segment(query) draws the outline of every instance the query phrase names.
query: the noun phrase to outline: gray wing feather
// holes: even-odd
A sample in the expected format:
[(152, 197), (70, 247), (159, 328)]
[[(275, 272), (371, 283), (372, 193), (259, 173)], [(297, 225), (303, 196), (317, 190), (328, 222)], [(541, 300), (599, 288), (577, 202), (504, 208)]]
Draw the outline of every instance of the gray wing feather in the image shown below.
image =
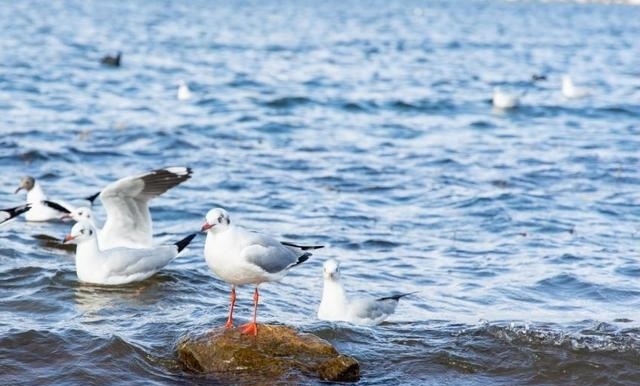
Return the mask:
[(113, 273), (117, 274), (126, 275), (143, 272), (155, 271), (162, 268), (178, 255), (177, 247), (173, 245), (169, 246), (162, 246), (149, 249), (141, 249), (115, 248), (104, 251), (103, 252), (105, 258), (113, 268)]
[(398, 303), (398, 299), (376, 299), (378, 300), (370, 299), (363, 299), (353, 303), (353, 313), (356, 317), (364, 319), (371, 319), (373, 320), (386, 317), (394, 312)]
[(120, 238), (141, 241), (146, 240), (149, 244), (152, 239), (152, 222), (147, 202), (190, 178), (192, 173), (191, 168), (175, 167), (173, 168), (161, 169), (137, 176), (123, 178), (108, 185), (100, 194), (100, 198), (107, 213), (107, 220), (102, 231), (117, 234)]
[(246, 259), (248, 261), (258, 266), (267, 272), (274, 274), (282, 271), (298, 263), (298, 258), (307, 253), (301, 253), (297, 254), (288, 249), (262, 245), (254, 244), (243, 249), (242, 254)]

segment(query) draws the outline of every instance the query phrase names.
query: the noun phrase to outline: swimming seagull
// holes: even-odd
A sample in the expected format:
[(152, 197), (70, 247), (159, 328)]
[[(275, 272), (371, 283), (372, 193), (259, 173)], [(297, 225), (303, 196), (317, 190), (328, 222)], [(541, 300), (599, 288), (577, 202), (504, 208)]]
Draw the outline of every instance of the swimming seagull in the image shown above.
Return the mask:
[(286, 275), (289, 269), (307, 260), (311, 255), (310, 250), (322, 248), (322, 246), (302, 246), (287, 242), (280, 242), (271, 237), (249, 231), (233, 225), (227, 212), (220, 208), (210, 209), (206, 216), (206, 220), (200, 231), (207, 232), (204, 253), (205, 259), (210, 269), (225, 282), (231, 284), (231, 299), (229, 313), (225, 328), (233, 328), (233, 312), (236, 298), (235, 289), (236, 285), (249, 284), (254, 284), (255, 288), (253, 297), (254, 305), (252, 322), (239, 326), (243, 334), (257, 335), (257, 309), (259, 297), (258, 286), (265, 282), (277, 281)]
[(369, 325), (379, 324), (392, 314), (395, 310), (398, 304), (400, 298), (414, 293), (406, 293), (380, 298), (365, 298), (349, 300), (340, 280), (340, 271), (339, 264), (336, 260), (330, 259), (324, 263), (323, 268), (324, 284), (322, 298), (317, 314), (318, 318), (322, 320), (335, 321), (344, 321), (356, 324)]
[(591, 91), (587, 88), (581, 87), (577, 87), (573, 82), (572, 78), (568, 75), (562, 75), (562, 93), (565, 98), (572, 99), (585, 97), (591, 95)]
[(71, 211), (69, 216), (78, 222), (88, 222), (97, 230), (100, 249), (105, 250), (117, 247), (138, 248), (150, 248), (153, 244), (153, 233), (151, 216), (148, 205), (149, 201), (190, 178), (192, 174), (192, 169), (185, 167), (169, 167), (134, 176), (126, 177), (109, 184), (98, 194), (105, 209), (107, 218), (102, 229), (97, 229), (91, 208), (81, 207)]
[(196, 236), (196, 232), (173, 244), (156, 246), (149, 248), (125, 248), (121, 247), (103, 250), (99, 247), (95, 229), (91, 224), (84, 222), (78, 222), (72, 228), (70, 233), (63, 239), (63, 243), (77, 243), (75, 262), (77, 275), (80, 281), (88, 283), (106, 285), (119, 285), (143, 280), (150, 277), (174, 259), (192, 240)]
[(26, 212), (31, 209), (31, 205), (30, 204), (26, 204), (24, 205), (23, 205), (11, 208), (4, 209), (0, 209), (0, 224), (4, 223), (16, 217), (21, 214)]
[(121, 53), (122, 52), (118, 51), (116, 56), (108, 55), (104, 56), (101, 60), (101, 63), (105, 65), (115, 67), (119, 67), (121, 64)]
[(21, 190), (25, 190), (27, 193), (27, 204), (31, 204), (31, 208), (25, 215), (25, 220), (30, 221), (39, 222), (57, 220), (62, 220), (73, 208), (67, 203), (48, 200), (48, 199), (41, 186), (32, 176), (26, 176), (22, 178), (18, 187), (15, 191), (16, 195)]
[(178, 83), (177, 99), (181, 100), (187, 100), (191, 98), (191, 92), (187, 84), (182, 80), (181, 79)]
[(492, 102), (493, 106), (499, 109), (509, 109), (517, 107), (519, 103), (519, 96), (502, 91), (500, 88), (496, 87), (493, 92), (492, 98)]

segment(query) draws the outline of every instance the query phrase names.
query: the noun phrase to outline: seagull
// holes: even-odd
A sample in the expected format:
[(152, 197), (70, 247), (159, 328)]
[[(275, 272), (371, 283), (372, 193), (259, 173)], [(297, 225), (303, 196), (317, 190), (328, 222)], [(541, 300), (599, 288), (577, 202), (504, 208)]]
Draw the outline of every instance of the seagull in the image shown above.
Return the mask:
[(563, 75), (562, 80), (562, 93), (565, 98), (572, 99), (585, 97), (591, 95), (591, 91), (587, 88), (582, 87), (578, 87), (573, 83), (572, 78), (568, 75)]
[(178, 83), (177, 99), (182, 100), (186, 100), (190, 99), (192, 95), (190, 90), (187, 84), (182, 80), (181, 79)]
[(190, 178), (192, 174), (192, 169), (185, 167), (171, 167), (163, 169), (159, 169), (139, 175), (122, 178), (108, 185), (96, 196), (100, 198), (106, 212), (106, 220), (102, 229), (97, 228), (91, 209), (83, 206), (72, 210), (69, 216), (78, 222), (86, 222), (93, 226), (98, 234), (97, 238), (101, 249), (105, 250), (118, 247), (137, 248), (149, 248), (153, 246), (153, 237), (152, 222), (148, 202)]
[(73, 209), (68, 203), (49, 201), (41, 186), (32, 176), (26, 176), (22, 178), (18, 187), (15, 191), (16, 195), (21, 190), (25, 190), (27, 193), (27, 204), (31, 204), (31, 208), (25, 215), (25, 220), (30, 221), (39, 222), (61, 220)]
[(119, 50), (116, 56), (108, 55), (104, 56), (101, 60), (101, 63), (108, 66), (116, 67), (120, 67), (121, 63), (121, 53)]
[(150, 277), (174, 259), (192, 240), (196, 236), (196, 232), (173, 244), (156, 246), (149, 248), (127, 248), (121, 247), (104, 250), (100, 249), (96, 236), (96, 230), (92, 225), (86, 222), (78, 222), (72, 228), (70, 233), (64, 237), (63, 243), (73, 243), (77, 244), (75, 260), (76, 264), (76, 272), (80, 281), (93, 284), (108, 285), (117, 285), (140, 281)]
[(289, 269), (306, 261), (311, 255), (310, 250), (322, 248), (322, 246), (302, 246), (287, 242), (281, 242), (268, 236), (246, 230), (231, 224), (230, 217), (224, 209), (216, 208), (210, 210), (206, 216), (206, 220), (200, 231), (207, 232), (204, 252), (205, 260), (212, 271), (225, 282), (231, 284), (231, 300), (229, 313), (225, 328), (233, 328), (233, 312), (236, 298), (235, 291), (236, 285), (251, 284), (255, 285), (253, 298), (254, 306), (252, 322), (240, 326), (240, 333), (257, 336), (257, 326), (256, 319), (259, 296), (258, 287), (261, 283), (274, 281), (278, 281), (285, 276)]
[(496, 87), (493, 92), (492, 98), (492, 102), (493, 106), (499, 109), (509, 109), (517, 107), (519, 103), (519, 96), (502, 91), (500, 88)]
[(29, 204), (19, 206), (5, 209), (0, 209), (0, 225), (18, 216), (19, 215), (28, 211), (31, 209), (31, 205)]
[(339, 264), (336, 260), (330, 259), (324, 263), (323, 268), (324, 284), (322, 298), (317, 314), (318, 318), (322, 320), (335, 321), (344, 321), (364, 325), (373, 325), (378, 324), (394, 313), (400, 298), (414, 293), (406, 293), (380, 298), (365, 298), (350, 300), (347, 297), (344, 289), (340, 280), (340, 271)]

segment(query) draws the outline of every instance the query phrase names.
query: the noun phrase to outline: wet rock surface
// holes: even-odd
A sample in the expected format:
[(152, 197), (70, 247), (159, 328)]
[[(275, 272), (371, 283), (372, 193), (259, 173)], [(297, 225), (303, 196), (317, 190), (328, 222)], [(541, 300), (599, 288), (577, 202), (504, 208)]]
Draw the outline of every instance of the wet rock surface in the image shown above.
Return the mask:
[(226, 329), (222, 328), (209, 331), (201, 335), (185, 337), (177, 345), (178, 358), (183, 367), (187, 370), (212, 374), (223, 379), (227, 378), (232, 379), (240, 375), (256, 375), (265, 381), (301, 377), (313, 377), (329, 381), (357, 381), (360, 377), (360, 365), (354, 358), (340, 354), (330, 343), (312, 334), (301, 333), (290, 327), (277, 325), (258, 325), (258, 336), (241, 335), (238, 329)]

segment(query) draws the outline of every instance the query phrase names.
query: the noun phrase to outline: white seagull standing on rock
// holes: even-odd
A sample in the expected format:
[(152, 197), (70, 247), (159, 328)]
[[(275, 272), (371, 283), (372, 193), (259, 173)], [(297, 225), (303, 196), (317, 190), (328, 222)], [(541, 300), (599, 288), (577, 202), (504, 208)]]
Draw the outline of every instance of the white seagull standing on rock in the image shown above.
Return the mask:
[(26, 204), (17, 207), (4, 209), (0, 209), (0, 224), (2, 224), (16, 217), (21, 214), (26, 212), (31, 209), (31, 205), (30, 204)]
[(231, 224), (229, 216), (225, 210), (220, 208), (214, 208), (207, 213), (205, 222), (201, 229), (207, 233), (204, 251), (205, 259), (210, 269), (225, 282), (231, 284), (231, 300), (229, 313), (225, 328), (233, 328), (233, 311), (236, 299), (235, 290), (236, 285), (249, 284), (255, 284), (254, 297), (253, 321), (239, 327), (242, 334), (257, 335), (257, 309), (259, 297), (258, 286), (262, 283), (280, 280), (287, 273), (289, 269), (307, 260), (311, 254), (308, 250), (322, 248), (322, 246), (302, 246), (291, 243), (278, 241), (274, 238), (249, 231)]
[(106, 186), (98, 195), (105, 209), (107, 218), (102, 229), (97, 228), (91, 209), (82, 206), (70, 212), (70, 217), (79, 222), (86, 222), (92, 225), (98, 234), (98, 242), (101, 249), (105, 250), (118, 247), (137, 248), (148, 248), (153, 246), (153, 233), (151, 216), (148, 205), (149, 201), (190, 178), (192, 174), (192, 169), (185, 167), (172, 167), (156, 170), (136, 176), (122, 178)]
[(340, 273), (339, 264), (336, 260), (330, 259), (324, 263), (323, 268), (324, 284), (322, 298), (317, 315), (319, 319), (331, 321), (344, 321), (364, 325), (373, 325), (378, 324), (394, 313), (400, 298), (414, 293), (405, 293), (376, 299), (374, 298), (368, 298), (349, 300), (340, 280)]
[(21, 190), (25, 190), (27, 193), (27, 204), (31, 204), (31, 208), (25, 215), (25, 219), (28, 221), (38, 222), (53, 221), (57, 221), (61, 220), (73, 209), (69, 204), (62, 202), (55, 202), (48, 199), (41, 186), (32, 176), (26, 176), (22, 178), (18, 187), (15, 191), (16, 195)]
[(171, 245), (162, 245), (149, 248), (114, 248), (107, 250), (100, 250), (96, 236), (96, 230), (91, 224), (84, 222), (78, 222), (72, 228), (70, 233), (64, 238), (63, 243), (77, 243), (76, 258), (76, 272), (80, 281), (93, 284), (108, 285), (119, 285), (143, 280), (153, 275), (175, 258), (191, 241), (197, 235), (194, 233)]

